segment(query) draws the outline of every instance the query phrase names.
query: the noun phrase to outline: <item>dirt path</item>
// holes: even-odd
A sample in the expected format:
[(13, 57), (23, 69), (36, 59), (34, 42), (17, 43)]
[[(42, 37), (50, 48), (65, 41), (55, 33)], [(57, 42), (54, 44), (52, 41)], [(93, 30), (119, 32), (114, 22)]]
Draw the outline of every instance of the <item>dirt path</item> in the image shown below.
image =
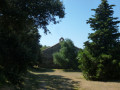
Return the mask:
[[(59, 69), (52, 70), (50, 69), (46, 71), (44, 71), (44, 70), (40, 72), (39, 70), (37, 71), (35, 70), (29, 71), (28, 75), (26, 76), (23, 89), (20, 90), (120, 90), (120, 82), (104, 82), (92, 81), (88, 81), (84, 79), (82, 73), (80, 72), (66, 71)], [(0, 89), (1, 90), (14, 90), (9, 88), (4, 87), (6, 88)]]
[(69, 72), (71, 71), (67, 72), (66, 70), (66, 72), (62, 70), (57, 69), (52, 72), (43, 72), (35, 73), (34, 71), (34, 74), (43, 75), (44, 74), (53, 76), (51, 75), (58, 75), (64, 77), (62, 78), (67, 78), (71, 80), (71, 82), (75, 82), (77, 83), (73, 83), (74, 88), (70, 88), (70, 90), (120, 90), (120, 82), (104, 82), (92, 81), (88, 81), (84, 79), (81, 72)]

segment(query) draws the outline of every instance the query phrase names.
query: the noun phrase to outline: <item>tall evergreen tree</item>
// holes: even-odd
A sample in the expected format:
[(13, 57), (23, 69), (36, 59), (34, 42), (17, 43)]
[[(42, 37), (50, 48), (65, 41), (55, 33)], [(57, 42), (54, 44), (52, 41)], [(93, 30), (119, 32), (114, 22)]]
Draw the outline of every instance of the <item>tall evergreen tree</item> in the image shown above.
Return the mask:
[(89, 41), (85, 42), (85, 49), (80, 54), (80, 63), (81, 63), (80, 67), (82, 68), (84, 75), (87, 79), (103, 80), (112, 79), (116, 79), (120, 78), (120, 55), (119, 57), (120, 49), (120, 44), (119, 40), (120, 34), (118, 30), (118, 25), (116, 25), (120, 23), (120, 21), (116, 20), (119, 18), (113, 17), (114, 10), (113, 12), (113, 6), (116, 6), (114, 5), (109, 5), (107, 0), (102, 0), (102, 3), (95, 9), (91, 9), (96, 12), (95, 13), (91, 19), (90, 17), (88, 21), (87, 19), (87, 23), (91, 25), (90, 26), (94, 32), (94, 33), (89, 34)]

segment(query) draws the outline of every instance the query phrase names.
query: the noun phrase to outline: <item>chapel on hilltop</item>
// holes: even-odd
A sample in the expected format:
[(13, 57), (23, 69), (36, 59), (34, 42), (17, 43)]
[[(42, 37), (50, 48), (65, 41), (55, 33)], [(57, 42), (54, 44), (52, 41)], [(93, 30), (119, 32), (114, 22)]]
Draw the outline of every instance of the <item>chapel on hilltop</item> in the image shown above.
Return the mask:
[[(53, 61), (53, 54), (59, 51), (61, 47), (60, 42), (64, 41), (64, 39), (62, 36), (59, 40), (59, 43), (56, 44), (51, 47), (48, 48), (42, 51), (42, 67), (51, 68), (61, 68), (59, 66), (54, 64)], [(78, 50), (80, 49), (76, 47), (77, 51)]]

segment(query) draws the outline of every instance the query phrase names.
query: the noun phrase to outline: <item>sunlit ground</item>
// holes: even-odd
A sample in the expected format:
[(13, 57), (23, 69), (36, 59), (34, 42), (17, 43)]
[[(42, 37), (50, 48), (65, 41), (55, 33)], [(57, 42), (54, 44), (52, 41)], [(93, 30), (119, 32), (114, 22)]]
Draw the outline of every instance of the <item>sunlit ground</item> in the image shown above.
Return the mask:
[[(85, 80), (82, 74), (82, 72), (78, 71), (67, 70), (57, 69), (41, 69), (39, 70), (29, 70), (27, 75), (25, 79), (24, 85), (22, 90), (120, 90), (120, 83), (119, 81), (111, 82), (107, 82), (93, 81), (89, 81)], [(1, 89), (4, 90), (11, 90), (13, 89), (6, 88)]]

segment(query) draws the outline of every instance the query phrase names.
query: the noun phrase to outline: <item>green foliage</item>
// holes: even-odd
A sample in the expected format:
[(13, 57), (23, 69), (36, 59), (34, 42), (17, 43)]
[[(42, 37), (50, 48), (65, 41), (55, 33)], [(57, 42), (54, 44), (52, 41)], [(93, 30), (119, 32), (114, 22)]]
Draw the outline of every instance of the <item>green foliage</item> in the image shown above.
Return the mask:
[(40, 57), (40, 47), (39, 42), (40, 36), (38, 32), (38, 28), (40, 28), (44, 29), (45, 34), (46, 33), (48, 32), (47, 25), (49, 25), (50, 22), (53, 22), (55, 24), (57, 23), (56, 16), (60, 17), (58, 18), (63, 18), (64, 16), (64, 8), (62, 2), (59, 0), (0, 0), (0, 68), (0, 72), (2, 72), (0, 76), (0, 82), (2, 83), (1, 77), (5, 77), (4, 81), (8, 81), (10, 83), (17, 85), (21, 83), (22, 77), (25, 73), (26, 72), (28, 67), (35, 64), (38, 59), (39, 61)]
[(63, 68), (68, 69), (77, 69), (78, 67), (78, 62), (76, 58), (78, 50), (76, 49), (72, 41), (68, 39), (66, 39), (66, 40), (61, 42), (60, 45), (61, 43), (61, 48), (59, 52), (53, 54), (54, 62), (56, 64), (57, 64)]
[(91, 27), (94, 32), (94, 33), (89, 34), (89, 37), (88, 37), (90, 41), (85, 42), (85, 49), (81, 52), (79, 53), (78, 58), (79, 56), (80, 68), (81, 68), (86, 79), (99, 80), (105, 80), (120, 79), (120, 65), (119, 67), (120, 59), (120, 55), (119, 57), (120, 49), (120, 44), (119, 40), (120, 34), (118, 31), (118, 26), (116, 25), (120, 23), (120, 21), (117, 21), (118, 18), (114, 18), (113, 15), (113, 8), (111, 8), (115, 5), (109, 5), (107, 1), (108, 0), (102, 0), (102, 2), (98, 7), (97, 9), (93, 9), (94, 12), (95, 10), (95, 15), (87, 21), (87, 23), (89, 23)]
[(60, 66), (64, 68), (65, 68), (69, 67), (67, 65), (69, 61), (69, 60), (64, 57), (63, 55), (58, 52), (56, 53), (54, 53), (53, 56), (54, 60), (54, 64), (58, 64)]

